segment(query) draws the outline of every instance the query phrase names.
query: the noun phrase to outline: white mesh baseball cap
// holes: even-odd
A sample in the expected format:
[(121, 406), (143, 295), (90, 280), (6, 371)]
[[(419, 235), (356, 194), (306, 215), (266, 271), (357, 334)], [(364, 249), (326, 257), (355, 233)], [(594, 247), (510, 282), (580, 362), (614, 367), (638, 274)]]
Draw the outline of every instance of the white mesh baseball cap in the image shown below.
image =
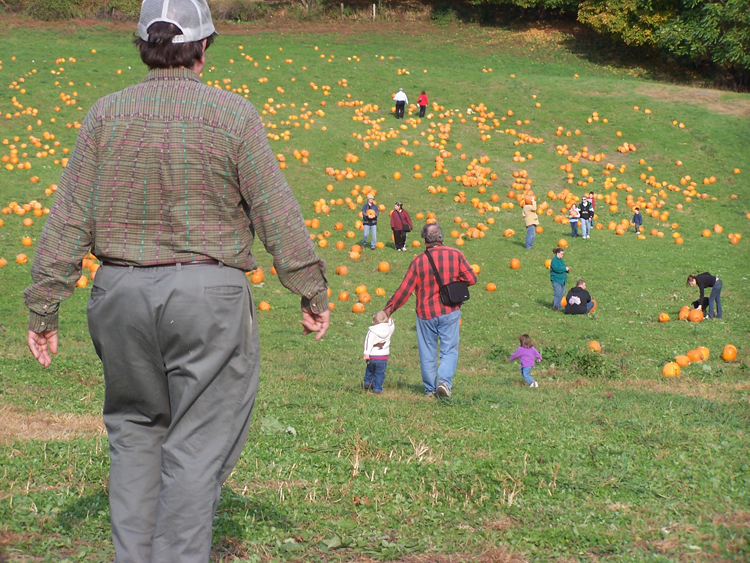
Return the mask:
[(141, 8), (138, 30), (140, 38), (145, 41), (149, 41), (148, 29), (153, 23), (164, 22), (173, 24), (180, 28), (182, 35), (178, 35), (173, 38), (173, 43), (185, 43), (199, 41), (216, 33), (213, 23), (209, 7), (206, 0), (143, 0)]

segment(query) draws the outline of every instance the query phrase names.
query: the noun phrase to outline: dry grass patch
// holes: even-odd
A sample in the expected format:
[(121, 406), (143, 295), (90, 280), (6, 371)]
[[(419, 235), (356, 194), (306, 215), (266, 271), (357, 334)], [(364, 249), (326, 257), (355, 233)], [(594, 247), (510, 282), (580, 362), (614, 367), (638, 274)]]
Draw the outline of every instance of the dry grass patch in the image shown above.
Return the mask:
[(710, 90), (664, 85), (643, 85), (636, 89), (637, 94), (648, 96), (661, 101), (688, 103), (702, 105), (717, 113), (745, 118), (750, 117), (750, 100), (742, 98), (725, 99), (725, 93), (718, 90)]
[(105, 434), (106, 430), (101, 416), (50, 413), (42, 411), (27, 413), (9, 405), (0, 405), (0, 444), (7, 445), (14, 441), (35, 440), (39, 441), (66, 440), (83, 436), (101, 436)]

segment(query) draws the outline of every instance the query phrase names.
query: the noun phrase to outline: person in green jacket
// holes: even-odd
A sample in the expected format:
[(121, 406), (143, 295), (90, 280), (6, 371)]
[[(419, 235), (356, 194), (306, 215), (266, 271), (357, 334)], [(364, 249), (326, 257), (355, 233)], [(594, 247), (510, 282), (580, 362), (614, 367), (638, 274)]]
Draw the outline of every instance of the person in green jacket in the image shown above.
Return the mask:
[(550, 268), (550, 277), (553, 289), (553, 310), (557, 311), (561, 309), (561, 301), (565, 294), (565, 287), (567, 279), (567, 274), (572, 268), (566, 267), (563, 260), (564, 250), (563, 248), (558, 247), (553, 249), (554, 256), (551, 261)]

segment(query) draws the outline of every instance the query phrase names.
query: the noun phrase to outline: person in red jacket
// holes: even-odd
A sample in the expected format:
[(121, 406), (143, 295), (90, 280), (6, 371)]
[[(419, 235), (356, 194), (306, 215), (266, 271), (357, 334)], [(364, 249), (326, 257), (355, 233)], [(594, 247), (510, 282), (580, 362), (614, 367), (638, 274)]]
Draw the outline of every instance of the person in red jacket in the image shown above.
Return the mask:
[(446, 398), (451, 396), (453, 376), (457, 367), (461, 310), (461, 303), (444, 304), (440, 296), (440, 285), (430, 263), (431, 256), (442, 284), (447, 284), (456, 281), (464, 281), (470, 286), (476, 284), (477, 276), (461, 251), (442, 245), (443, 233), (439, 226), (434, 223), (424, 225), (421, 234), (427, 249), (413, 258), (400, 285), (383, 309), (388, 316), (406, 304), (412, 293), (416, 293), (416, 324), (421, 373), (426, 396)]
[(406, 233), (410, 232), (413, 228), (412, 218), (404, 208), (401, 202), (396, 202), (395, 207), (390, 216), (390, 224), (393, 231), (395, 247), (397, 251), (406, 251)]
[(425, 116), (426, 108), (428, 104), (428, 98), (426, 95), (425, 91), (422, 91), (417, 101), (420, 109), (419, 117), (422, 118)]

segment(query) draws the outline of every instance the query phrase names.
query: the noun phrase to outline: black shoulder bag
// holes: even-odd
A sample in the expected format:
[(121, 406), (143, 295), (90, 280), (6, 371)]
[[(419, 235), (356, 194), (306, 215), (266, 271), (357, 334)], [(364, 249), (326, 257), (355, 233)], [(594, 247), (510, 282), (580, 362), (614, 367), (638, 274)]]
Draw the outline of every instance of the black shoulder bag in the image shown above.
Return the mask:
[(432, 271), (437, 281), (440, 288), (440, 299), (443, 304), (447, 306), (456, 306), (470, 299), (469, 288), (468, 284), (463, 281), (455, 281), (444, 285), (439, 275), (433, 259), (427, 250), (424, 251), (427, 256), (431, 266)]

